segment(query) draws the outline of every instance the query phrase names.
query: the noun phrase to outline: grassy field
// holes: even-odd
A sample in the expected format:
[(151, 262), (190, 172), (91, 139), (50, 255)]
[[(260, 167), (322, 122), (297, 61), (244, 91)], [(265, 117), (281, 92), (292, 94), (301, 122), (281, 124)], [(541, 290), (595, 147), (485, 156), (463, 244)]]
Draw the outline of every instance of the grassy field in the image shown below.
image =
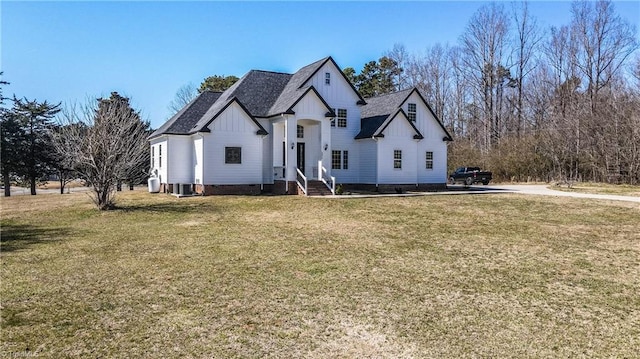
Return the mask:
[(22, 196), (1, 199), (1, 357), (187, 357), (421, 358), (426, 357), (637, 357), (640, 344), (640, 211), (637, 204), (534, 196), (506, 195), (469, 195), (335, 200), (298, 197), (247, 197), (237, 196), (176, 199), (170, 196), (126, 191), (118, 198), (120, 209), (102, 213), (94, 210), (86, 194)]

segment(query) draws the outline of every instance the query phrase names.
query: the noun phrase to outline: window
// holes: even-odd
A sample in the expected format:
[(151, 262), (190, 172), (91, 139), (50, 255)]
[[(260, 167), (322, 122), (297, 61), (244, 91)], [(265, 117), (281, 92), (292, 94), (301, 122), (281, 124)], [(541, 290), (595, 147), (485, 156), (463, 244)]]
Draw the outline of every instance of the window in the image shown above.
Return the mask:
[(346, 169), (348, 169), (348, 151), (343, 151), (343, 157), (342, 155), (343, 160), (343, 164), (342, 162), (343, 167), (341, 168)]
[(394, 157), (393, 168), (396, 169), (401, 169), (402, 167), (402, 151), (400, 150), (394, 150)]
[(348, 169), (348, 151), (333, 150), (332, 153), (332, 169)]
[(225, 147), (225, 163), (228, 164), (241, 164), (241, 147)]
[(151, 169), (153, 170), (155, 167), (155, 148), (153, 145), (151, 148)]
[(333, 150), (332, 153), (332, 169), (341, 169), (341, 151), (337, 151)]
[(337, 127), (347, 127), (347, 109), (338, 109), (337, 112)]
[(300, 125), (297, 125), (297, 138), (304, 138), (304, 127)]
[(160, 143), (159, 148), (159, 159), (158, 164), (159, 162), (159, 168), (162, 168), (162, 146)]
[(409, 103), (408, 106), (408, 119), (411, 121), (416, 121), (416, 104), (414, 103)]
[(331, 79), (331, 74), (328, 72), (326, 72), (325, 75), (325, 85), (330, 85)]
[(433, 152), (428, 152), (430, 151), (426, 152), (426, 169), (433, 169)]

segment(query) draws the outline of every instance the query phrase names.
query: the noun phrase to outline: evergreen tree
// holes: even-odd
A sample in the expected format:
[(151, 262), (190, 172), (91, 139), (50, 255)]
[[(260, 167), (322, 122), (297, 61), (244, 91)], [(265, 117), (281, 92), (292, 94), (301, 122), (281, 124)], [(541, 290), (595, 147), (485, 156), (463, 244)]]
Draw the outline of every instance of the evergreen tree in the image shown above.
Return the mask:
[(229, 76), (223, 76), (216, 75), (205, 78), (201, 84), (198, 92), (201, 93), (205, 91), (213, 91), (220, 92), (224, 91), (233, 85), (239, 78), (233, 75)]
[(47, 101), (40, 103), (36, 100), (19, 99), (14, 96), (14, 105), (11, 111), (14, 118), (18, 123), (21, 129), (19, 133), (21, 136), (16, 137), (17, 142), (14, 150), (19, 158), (15, 159), (20, 163), (17, 174), (29, 181), (31, 195), (35, 195), (37, 181), (51, 172), (52, 155), (51, 143), (49, 135), (49, 131), (52, 124), (52, 120), (59, 111), (60, 104), (54, 105), (48, 103)]

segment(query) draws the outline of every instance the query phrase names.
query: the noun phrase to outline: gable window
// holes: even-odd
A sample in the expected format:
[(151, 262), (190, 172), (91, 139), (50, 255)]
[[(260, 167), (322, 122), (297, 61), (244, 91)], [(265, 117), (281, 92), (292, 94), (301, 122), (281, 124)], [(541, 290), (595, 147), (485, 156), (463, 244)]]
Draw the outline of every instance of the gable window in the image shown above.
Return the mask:
[(394, 155), (393, 168), (396, 169), (401, 169), (402, 167), (402, 151), (400, 150), (394, 150)]
[(332, 169), (348, 169), (348, 151), (334, 150), (332, 152)]
[(241, 164), (241, 147), (225, 147), (225, 164)]
[(416, 104), (414, 103), (409, 103), (408, 106), (408, 119), (411, 121), (416, 121)]
[(331, 74), (328, 72), (326, 72), (325, 75), (325, 85), (330, 85), (331, 79)]
[(426, 169), (433, 169), (433, 152), (426, 151)]
[(304, 127), (300, 125), (297, 125), (297, 138), (304, 138)]
[(337, 112), (337, 127), (347, 127), (347, 109), (338, 109)]
[(159, 168), (162, 168), (162, 146), (160, 143), (159, 148), (159, 159), (158, 164), (159, 162)]

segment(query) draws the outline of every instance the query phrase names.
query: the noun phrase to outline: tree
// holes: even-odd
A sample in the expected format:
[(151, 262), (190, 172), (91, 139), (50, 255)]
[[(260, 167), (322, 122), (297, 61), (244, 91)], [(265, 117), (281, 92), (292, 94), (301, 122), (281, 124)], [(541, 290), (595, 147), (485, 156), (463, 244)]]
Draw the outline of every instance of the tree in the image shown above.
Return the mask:
[(343, 69), (343, 73), (350, 83), (355, 86), (356, 82), (356, 74), (355, 69), (351, 67), (348, 67)]
[(51, 143), (49, 132), (52, 121), (55, 116), (60, 110), (60, 104), (54, 105), (48, 103), (47, 101), (40, 103), (36, 100), (19, 99), (14, 96), (14, 105), (11, 111), (16, 120), (22, 129), (22, 138), (16, 143), (21, 165), (18, 174), (27, 179), (30, 185), (30, 191), (31, 195), (36, 195), (36, 185), (38, 180), (43, 177), (50, 174), (52, 160), (51, 153)]
[(519, 5), (514, 5), (513, 10), (513, 16), (516, 27), (516, 36), (515, 45), (516, 49), (515, 58), (515, 74), (514, 79), (516, 90), (516, 97), (514, 102), (516, 111), (515, 126), (514, 125), (516, 134), (519, 138), (521, 134), (524, 118), (524, 88), (527, 77), (533, 70), (532, 61), (538, 45), (542, 39), (535, 19), (530, 15), (527, 2), (523, 1)]
[(386, 57), (394, 61), (397, 67), (402, 71), (397, 72), (397, 77), (395, 80), (396, 85), (399, 90), (403, 89), (407, 87), (408, 79), (405, 69), (407, 69), (409, 65), (410, 58), (408, 53), (404, 45), (400, 43), (395, 43), (392, 49), (385, 54)]
[[(11, 182), (10, 178), (11, 174), (15, 169), (15, 165), (13, 161), (17, 156), (15, 152), (14, 137), (19, 127), (11, 113), (3, 107), (0, 107), (0, 173), (3, 178), (4, 193), (6, 198), (11, 195), (10, 188)], [(10, 83), (0, 79), (0, 105), (3, 105), (6, 98), (3, 98), (2, 87)], [(2, 76), (4, 72), (0, 72), (0, 76)]]
[(205, 78), (201, 84), (198, 90), (199, 94), (205, 91), (211, 91), (222, 92), (230, 87), (240, 79), (234, 75), (228, 76), (223, 76), (216, 75)]
[(190, 83), (180, 87), (176, 93), (174, 98), (170, 104), (168, 105), (168, 109), (174, 114), (178, 112), (185, 106), (189, 103), (198, 95), (198, 91), (192, 83)]
[(506, 62), (507, 44), (509, 29), (509, 20), (502, 6), (494, 3), (480, 8), (469, 21), (465, 33), (460, 37), (463, 49), (463, 61), (466, 69), (467, 81), (473, 89), (474, 101), (476, 105), (480, 105), (481, 111), (481, 117), (474, 120), (481, 122), (484, 134), (482, 144), (482, 148), (485, 152), (489, 150), (493, 144), (497, 143), (501, 135), (502, 119), (501, 107), (502, 103), (502, 91), (508, 69)]
[(23, 136), (21, 127), (17, 120), (14, 113), (4, 108), (0, 108), (0, 172), (3, 178), (4, 192), (5, 198), (11, 195), (10, 189), (12, 176), (16, 174), (22, 166), (20, 162), (21, 158), (19, 150)]
[(68, 159), (70, 164), (92, 189), (91, 196), (93, 201), (100, 210), (112, 209), (115, 205), (116, 188), (119, 182), (131, 178), (144, 171), (148, 173), (148, 159), (145, 166), (140, 165), (149, 155), (147, 139), (149, 124), (141, 120), (138, 112), (132, 109), (129, 104), (129, 99), (113, 92), (109, 98), (99, 99), (95, 102), (89, 101), (81, 107), (71, 106), (64, 109), (60, 120), (62, 126), (54, 137), (54, 148), (59, 155)]
[(403, 69), (399, 67), (396, 61), (388, 57), (384, 56), (377, 61), (371, 61), (365, 64), (360, 74), (356, 75), (354, 68), (346, 68), (344, 72), (347, 77), (354, 85), (363, 97), (368, 98), (396, 91), (398, 90), (397, 77), (402, 73)]

